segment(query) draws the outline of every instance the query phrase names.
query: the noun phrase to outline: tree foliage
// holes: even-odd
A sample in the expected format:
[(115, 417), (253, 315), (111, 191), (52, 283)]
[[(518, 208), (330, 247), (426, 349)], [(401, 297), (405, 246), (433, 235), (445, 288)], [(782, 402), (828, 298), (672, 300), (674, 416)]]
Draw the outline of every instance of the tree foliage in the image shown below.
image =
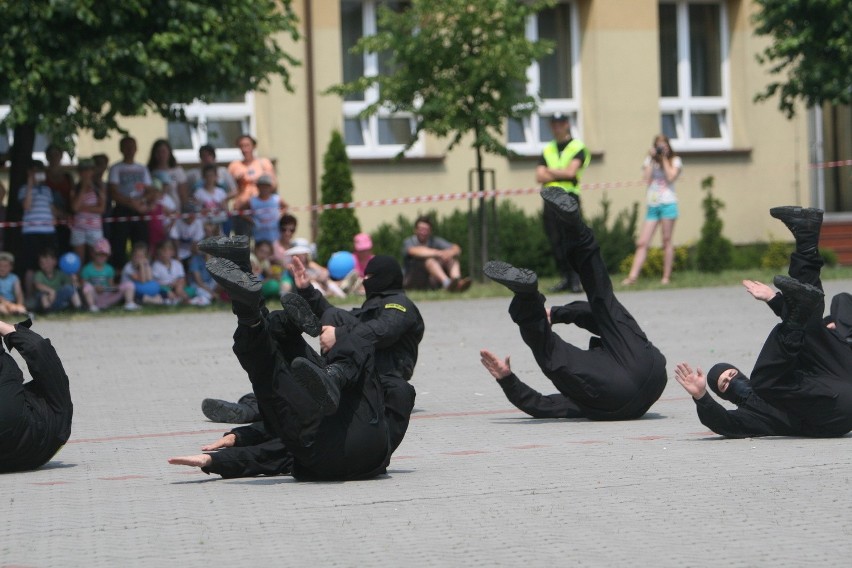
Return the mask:
[(852, 99), (852, 2), (845, 0), (755, 0), (761, 9), (754, 16), (756, 34), (772, 36), (772, 44), (757, 56), (759, 63), (769, 65), (770, 73), (782, 76), (768, 85), (765, 90), (756, 96), (756, 100), (766, 100), (778, 94), (780, 108), (789, 118), (795, 114), (794, 102), (800, 98), (809, 107), (824, 103), (849, 104)]
[(455, 147), (466, 133), (474, 133), (473, 146), (494, 153), (507, 153), (502, 137), (506, 117), (520, 117), (534, 110), (536, 101), (525, 93), (527, 67), (550, 50), (549, 44), (528, 41), (525, 36), (526, 19), (554, 2), (546, 0), (519, 2), (515, 0), (412, 0), (409, 9), (398, 12), (385, 8), (379, 9), (378, 34), (361, 38), (353, 50), (358, 53), (387, 53), (390, 65), (376, 76), (362, 77), (351, 82), (332, 87), (330, 91), (341, 95), (359, 93), (371, 87), (378, 87), (379, 99), (365, 109), (364, 116), (373, 115), (383, 108), (395, 112), (410, 112), (417, 122), (409, 146), (423, 130), (441, 138), (451, 137), (449, 148)]
[[(325, 204), (348, 203), (353, 200), (353, 181), (345, 144), (339, 131), (334, 131), (324, 156), (324, 170), (321, 181), (321, 202)], [(318, 262), (325, 264), (334, 252), (351, 249), (353, 236), (361, 231), (354, 209), (325, 209), (320, 215), (318, 221)]]
[(169, 117), (174, 103), (188, 103), (197, 98), (203, 101), (222, 93), (232, 94), (264, 89), (273, 73), (279, 75), (290, 89), (288, 67), (299, 63), (281, 49), (278, 33), (285, 33), (297, 40), (297, 21), (288, 0), (129, 0), (106, 3), (95, 0), (0, 0), (3, 23), (0, 29), (0, 99), (12, 107), (5, 126), (31, 124), (71, 150), (69, 138), (84, 128), (100, 139), (118, 128), (117, 116), (143, 115), (150, 110)]

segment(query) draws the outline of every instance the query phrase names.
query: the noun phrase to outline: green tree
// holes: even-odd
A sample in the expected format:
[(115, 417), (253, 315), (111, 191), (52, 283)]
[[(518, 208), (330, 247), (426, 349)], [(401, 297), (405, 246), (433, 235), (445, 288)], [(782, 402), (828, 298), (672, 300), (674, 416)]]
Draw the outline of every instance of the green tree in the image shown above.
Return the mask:
[(852, 101), (852, 3), (846, 0), (755, 0), (761, 9), (753, 15), (757, 34), (771, 36), (773, 43), (757, 56), (759, 63), (769, 65), (770, 73), (783, 77), (770, 83), (755, 99), (761, 102), (779, 94), (779, 107), (789, 118), (795, 114), (794, 103), (799, 98), (809, 107), (827, 102), (835, 105), (848, 104)]
[[(0, 0), (3, 22), (0, 31), (0, 99), (12, 107), (3, 126), (14, 129), (11, 180), (12, 195), (25, 180), (25, 164), (31, 157), (36, 131), (45, 133), (56, 143), (73, 152), (72, 136), (86, 129), (99, 139), (119, 130), (118, 118), (155, 112), (166, 117), (179, 118), (181, 113), (172, 106), (225, 93), (234, 94), (266, 89), (271, 75), (280, 75), (286, 88), (290, 89), (288, 68), (299, 63), (283, 51), (279, 43), (282, 33), (298, 40), (297, 19), (288, 0), (130, 0), (106, 3), (95, 0)], [(17, 199), (9, 199), (8, 219), (19, 220), (22, 213)]]
[[(353, 199), (353, 184), (351, 170), (344, 141), (339, 131), (334, 130), (324, 156), (324, 170), (321, 182), (321, 204), (350, 203)], [(354, 209), (349, 208), (323, 210), (318, 219), (318, 262), (325, 264), (334, 252), (351, 249), (353, 236), (361, 231)]]
[[(371, 87), (378, 87), (379, 98), (364, 110), (363, 116), (373, 115), (381, 109), (409, 113), (415, 117), (415, 125), (408, 146), (414, 143), (421, 132), (427, 132), (440, 138), (450, 138), (448, 149), (455, 147), (465, 135), (471, 135), (475, 151), (478, 190), (485, 190), (483, 153), (508, 154), (502, 138), (507, 117), (520, 118), (536, 108), (535, 98), (525, 93), (526, 69), (537, 59), (547, 54), (553, 48), (550, 44), (529, 41), (525, 35), (526, 18), (553, 4), (553, 0), (465, 0), (413, 0), (408, 9), (397, 12), (387, 9), (379, 10), (378, 34), (361, 38), (353, 50), (358, 53), (383, 53), (388, 55), (389, 64), (379, 75), (364, 77), (332, 87), (329, 91), (341, 95), (360, 93)], [(487, 259), (487, 235), (484, 198), (480, 202), (482, 261)]]

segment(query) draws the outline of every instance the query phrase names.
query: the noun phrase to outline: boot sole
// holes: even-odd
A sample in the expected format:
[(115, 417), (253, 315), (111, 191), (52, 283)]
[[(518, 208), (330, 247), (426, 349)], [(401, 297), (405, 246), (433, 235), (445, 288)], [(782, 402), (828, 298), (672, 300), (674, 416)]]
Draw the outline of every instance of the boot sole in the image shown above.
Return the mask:
[(812, 285), (803, 283), (788, 276), (778, 275), (773, 280), (773, 284), (785, 295), (789, 298), (799, 301), (804, 300), (818, 302), (820, 298), (824, 298), (824, 292), (818, 288)]
[(506, 287), (515, 293), (533, 292), (537, 292), (537, 276), (532, 270), (515, 267), (507, 263), (500, 261), (492, 261), (487, 263), (483, 269), (483, 273), (490, 279)]
[(240, 424), (244, 424), (251, 421), (245, 419), (244, 414), (238, 404), (216, 399), (204, 399), (202, 402), (202, 413), (210, 420), (217, 423)]
[(223, 237), (211, 237), (198, 242), (199, 250), (215, 257), (229, 260), (235, 263), (242, 269), (250, 268), (250, 249), (247, 236), (244, 241), (238, 237), (232, 237), (231, 240), (240, 239), (240, 243), (235, 243), (224, 245), (220, 243)]
[(541, 192), (541, 197), (545, 202), (545, 204), (551, 206), (562, 220), (569, 223), (576, 224), (579, 220), (579, 205), (575, 198), (565, 191), (561, 189), (552, 187), (546, 187)]
[(325, 386), (323, 379), (317, 373), (315, 368), (309, 364), (296, 359), (291, 365), (292, 372), (296, 381), (308, 394), (311, 398), (322, 410), (325, 415), (333, 414), (336, 410)]
[(317, 337), (321, 332), (321, 324), (318, 318), (311, 310), (309, 305), (305, 299), (298, 295), (289, 293), (281, 296), (280, 301), (282, 307), (285, 311), (289, 320), (303, 332), (313, 337)]
[(216, 282), (220, 284), (228, 293), (232, 300), (248, 305), (255, 306), (259, 304), (261, 295), (262, 283), (252, 274), (247, 273), (240, 269), (236, 263), (230, 260), (222, 258), (214, 258), (207, 261), (206, 268)]

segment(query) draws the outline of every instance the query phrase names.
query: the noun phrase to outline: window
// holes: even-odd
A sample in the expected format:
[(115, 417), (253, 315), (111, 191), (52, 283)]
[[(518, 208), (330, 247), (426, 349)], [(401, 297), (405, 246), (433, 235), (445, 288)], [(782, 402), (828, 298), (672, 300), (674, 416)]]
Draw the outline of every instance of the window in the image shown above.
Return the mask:
[(675, 2), (661, 2), (659, 6), (660, 92), (661, 131), (680, 149), (722, 149), (730, 147), (727, 35), (726, 15), (723, 3), (680, 0)]
[(237, 159), (241, 159), (242, 155), (235, 145), (236, 138), (244, 133), (252, 132), (253, 119), (253, 93), (248, 93), (235, 96), (221, 94), (214, 97), (207, 103), (196, 101), (183, 107), (186, 117), (186, 122), (168, 121), (168, 139), (173, 149), (176, 158), (179, 163), (193, 163), (198, 161), (198, 151), (201, 146), (211, 143), (216, 149), (217, 161), (226, 162)]
[[(403, 149), (415, 128), (414, 117), (406, 113), (393, 113), (384, 109), (367, 119), (358, 116), (366, 107), (379, 99), (378, 87), (373, 86), (364, 92), (345, 96), (343, 104), (344, 126), (344, 137), (349, 157), (362, 158), (394, 157)], [(348, 82), (363, 76), (375, 76), (390, 70), (387, 54), (355, 54), (350, 51), (360, 38), (377, 32), (377, 15), (380, 4), (398, 12), (406, 8), (409, 2), (369, 0), (341, 0), (341, 18), (343, 81)], [(405, 154), (409, 156), (422, 155), (424, 151), (422, 140), (418, 140)]]
[(577, 99), (579, 80), (579, 48), (576, 6), (573, 2), (562, 2), (542, 11), (527, 22), (527, 38), (533, 41), (546, 40), (554, 44), (553, 52), (533, 64), (527, 71), (528, 82), (526, 88), (528, 93), (538, 99), (539, 107), (536, 113), (522, 119), (509, 119), (507, 135), (509, 148), (520, 154), (538, 154), (552, 137), (549, 126), (549, 116), (558, 112), (569, 116), (571, 120), (572, 135), (579, 137), (579, 103)]

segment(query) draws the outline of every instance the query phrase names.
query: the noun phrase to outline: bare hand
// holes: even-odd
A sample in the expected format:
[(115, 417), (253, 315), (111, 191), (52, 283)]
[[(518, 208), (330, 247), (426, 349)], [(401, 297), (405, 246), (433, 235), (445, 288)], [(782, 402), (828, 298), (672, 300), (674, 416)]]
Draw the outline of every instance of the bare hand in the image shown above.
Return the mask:
[(742, 283), (746, 289), (755, 299), (767, 302), (775, 297), (776, 293), (771, 287), (758, 281), (750, 280), (743, 280)]
[(483, 365), (494, 378), (498, 380), (504, 379), (512, 373), (510, 365), (510, 357), (508, 356), (503, 360), (502, 360), (490, 351), (484, 349), (480, 351), (481, 361)]
[(294, 283), (297, 288), (302, 289), (310, 288), (310, 280), (307, 275), (306, 268), (298, 256), (294, 256), (292, 259), (292, 263), (289, 268), (293, 276)]
[(10, 333), (15, 331), (15, 326), (6, 322), (0, 321), (0, 336), (4, 337)]
[(206, 467), (212, 465), (212, 457), (207, 454), (197, 454), (199, 455), (173, 457), (168, 459), (168, 463), (175, 465), (183, 465), (197, 467)]
[(834, 322), (829, 322), (826, 324), (826, 328), (830, 330), (836, 330), (836, 323)]
[(336, 329), (334, 326), (326, 325), (322, 327), (320, 337), (320, 342), (321, 352), (326, 353), (335, 345), (336, 341), (336, 335), (335, 331)]
[(546, 313), (548, 324), (552, 325), (551, 312), (552, 308), (551, 307), (547, 307), (546, 309)]
[(676, 366), (675, 373), (675, 378), (694, 399), (701, 399), (706, 393), (706, 378), (699, 367), (695, 371), (686, 363), (680, 363)]
[(217, 450), (222, 448), (233, 447), (236, 441), (236, 436), (232, 433), (228, 433), (218, 440), (210, 444), (202, 446), (201, 451), (212, 451)]

